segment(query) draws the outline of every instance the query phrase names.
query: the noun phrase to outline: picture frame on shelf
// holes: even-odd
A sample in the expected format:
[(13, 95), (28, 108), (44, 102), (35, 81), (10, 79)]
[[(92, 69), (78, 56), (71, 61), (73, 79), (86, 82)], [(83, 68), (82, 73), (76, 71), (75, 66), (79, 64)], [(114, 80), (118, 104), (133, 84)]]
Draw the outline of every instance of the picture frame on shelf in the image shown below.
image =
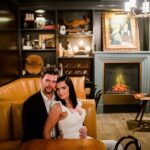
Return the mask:
[(44, 42), (44, 45), (45, 49), (54, 48), (55, 48), (55, 35), (53, 34), (39, 34), (39, 44), (40, 48), (44, 47), (42, 46)]
[(140, 51), (139, 32), (137, 21), (135, 18), (128, 17), (130, 16), (126, 14), (118, 14), (114, 12), (104, 12), (102, 15), (102, 19), (103, 37), (103, 51), (118, 51), (122, 52), (127, 51)]

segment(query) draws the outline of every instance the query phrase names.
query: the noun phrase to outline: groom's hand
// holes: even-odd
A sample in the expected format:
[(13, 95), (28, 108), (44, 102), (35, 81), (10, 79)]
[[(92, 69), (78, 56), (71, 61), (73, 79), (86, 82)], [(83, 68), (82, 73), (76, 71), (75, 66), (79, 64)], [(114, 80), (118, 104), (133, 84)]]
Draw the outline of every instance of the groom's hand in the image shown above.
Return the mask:
[(63, 135), (62, 131), (59, 131), (59, 137), (58, 135), (57, 139), (63, 139)]
[(80, 138), (83, 139), (87, 138), (87, 127), (86, 126), (82, 126), (79, 131), (80, 133)]

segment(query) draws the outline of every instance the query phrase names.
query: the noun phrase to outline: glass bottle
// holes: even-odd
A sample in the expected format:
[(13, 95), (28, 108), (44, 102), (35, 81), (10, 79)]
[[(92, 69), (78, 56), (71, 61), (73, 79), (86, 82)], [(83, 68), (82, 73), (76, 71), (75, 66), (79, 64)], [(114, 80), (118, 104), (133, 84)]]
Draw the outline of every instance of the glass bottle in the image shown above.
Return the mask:
[(26, 38), (26, 46), (31, 46), (30, 35), (27, 35)]

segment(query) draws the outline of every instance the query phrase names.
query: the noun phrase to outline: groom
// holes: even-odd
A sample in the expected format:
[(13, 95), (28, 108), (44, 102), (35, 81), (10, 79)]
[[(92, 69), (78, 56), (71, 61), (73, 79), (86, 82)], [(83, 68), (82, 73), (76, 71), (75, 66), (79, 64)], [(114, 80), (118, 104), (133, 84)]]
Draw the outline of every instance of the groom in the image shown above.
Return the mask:
[[(43, 69), (41, 81), (41, 87), (40, 91), (39, 91), (30, 97), (24, 102), (23, 107), (22, 117), (23, 127), (23, 131), (22, 142), (24, 142), (35, 139), (43, 139), (43, 129), (48, 116), (48, 111), (49, 113), (50, 107), (52, 102), (55, 101), (55, 96), (54, 92), (56, 85), (57, 79), (59, 75), (59, 71), (58, 69), (54, 67), (51, 67), (44, 70)], [(84, 125), (79, 131), (80, 132), (80, 136), (81, 138), (85, 138), (87, 135), (87, 129)], [(51, 134), (51, 137), (55, 138), (59, 136), (57, 125), (50, 134)]]

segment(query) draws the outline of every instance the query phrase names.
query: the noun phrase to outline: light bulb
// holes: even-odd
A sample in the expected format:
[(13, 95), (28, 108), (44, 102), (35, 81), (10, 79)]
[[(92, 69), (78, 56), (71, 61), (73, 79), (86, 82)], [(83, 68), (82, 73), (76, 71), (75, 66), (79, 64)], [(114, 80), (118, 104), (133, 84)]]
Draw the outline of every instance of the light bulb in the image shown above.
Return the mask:
[(143, 13), (148, 13), (149, 11), (149, 2), (145, 1), (143, 3)]

